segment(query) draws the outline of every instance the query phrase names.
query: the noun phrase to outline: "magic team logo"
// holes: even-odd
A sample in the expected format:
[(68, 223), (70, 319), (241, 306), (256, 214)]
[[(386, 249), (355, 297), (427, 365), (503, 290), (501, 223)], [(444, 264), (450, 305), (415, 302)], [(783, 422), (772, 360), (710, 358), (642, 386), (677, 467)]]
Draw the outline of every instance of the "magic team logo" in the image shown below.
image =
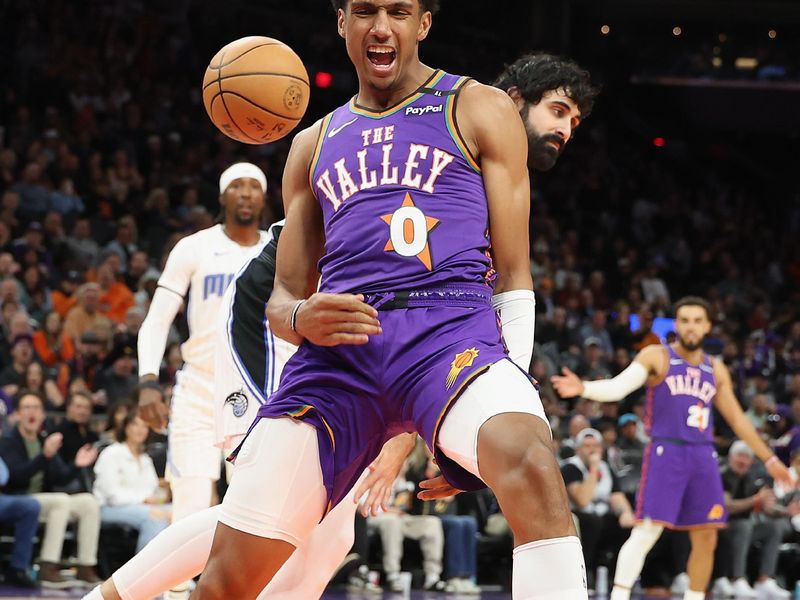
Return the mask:
[(429, 238), (429, 234), (441, 223), (438, 219), (427, 216), (415, 205), (410, 194), (406, 193), (402, 206), (394, 212), (380, 217), (390, 228), (390, 238), (384, 247), (384, 251), (393, 251), (403, 257), (416, 257), (429, 271), (433, 271), (433, 266)]
[(225, 399), (224, 403), (231, 405), (234, 416), (240, 418), (246, 414), (249, 402), (247, 397), (242, 390), (232, 393)]
[(451, 389), (462, 370), (472, 366), (479, 353), (479, 350), (475, 348), (471, 348), (459, 353), (458, 353), (452, 362), (451, 367), (446, 380), (446, 389)]
[(723, 518), (724, 514), (724, 510), (722, 504), (714, 504), (710, 510), (707, 518), (710, 520), (719, 520)]

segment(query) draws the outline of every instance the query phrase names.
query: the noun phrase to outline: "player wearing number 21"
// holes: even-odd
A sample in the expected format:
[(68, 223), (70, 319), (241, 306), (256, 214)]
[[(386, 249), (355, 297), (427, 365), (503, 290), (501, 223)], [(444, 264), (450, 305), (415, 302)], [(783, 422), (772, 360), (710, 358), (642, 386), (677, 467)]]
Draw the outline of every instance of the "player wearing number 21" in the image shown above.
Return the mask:
[(602, 402), (618, 401), (647, 382), (646, 424), (652, 440), (646, 449), (636, 507), (637, 524), (619, 554), (611, 600), (627, 600), (647, 554), (659, 537), (664, 527), (689, 530), (692, 549), (687, 566), (690, 584), (684, 596), (684, 600), (701, 600), (711, 576), (718, 529), (727, 519), (721, 479), (714, 446), (712, 404), (736, 433), (765, 464), (771, 477), (793, 488), (788, 470), (766, 446), (743, 413), (734, 394), (730, 374), (722, 362), (705, 354), (702, 349), (702, 341), (711, 329), (710, 307), (703, 298), (688, 297), (679, 300), (675, 307), (677, 342), (667, 346), (655, 345), (644, 348), (629, 367), (612, 380), (583, 382), (573, 373), (564, 368), (564, 375), (551, 378), (555, 389), (563, 397), (579, 396)]

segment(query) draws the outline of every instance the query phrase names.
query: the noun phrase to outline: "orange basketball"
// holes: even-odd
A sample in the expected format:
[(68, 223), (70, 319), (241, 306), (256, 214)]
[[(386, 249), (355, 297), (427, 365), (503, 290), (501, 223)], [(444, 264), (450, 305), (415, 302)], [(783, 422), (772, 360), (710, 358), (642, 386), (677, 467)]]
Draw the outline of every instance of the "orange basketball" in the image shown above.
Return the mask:
[(206, 110), (214, 124), (226, 135), (240, 142), (251, 144), (262, 144), (275, 141), (285, 136), (295, 128), (306, 111), (310, 92), (309, 77), (301, 60), (290, 47), (276, 39), (258, 36), (252, 36), (239, 39), (223, 47), (212, 59), (206, 71), (203, 82), (203, 99)]

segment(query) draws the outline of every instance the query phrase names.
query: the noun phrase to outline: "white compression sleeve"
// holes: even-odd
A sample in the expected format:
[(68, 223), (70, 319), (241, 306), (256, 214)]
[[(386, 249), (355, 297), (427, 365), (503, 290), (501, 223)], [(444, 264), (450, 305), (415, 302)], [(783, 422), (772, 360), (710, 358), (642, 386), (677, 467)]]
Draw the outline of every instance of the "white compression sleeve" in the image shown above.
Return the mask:
[(113, 574), (112, 580), (122, 600), (147, 600), (165, 592), (200, 573), (206, 564), (215, 533), (221, 504), (189, 516), (173, 524), (153, 539), (147, 546)]
[(535, 295), (532, 290), (518, 289), (493, 295), (492, 302), (493, 308), (499, 312), (503, 335), (511, 360), (526, 372), (528, 372), (533, 352), (535, 317)]
[(149, 374), (158, 375), (166, 344), (169, 329), (183, 302), (183, 298), (175, 293), (159, 286), (156, 290), (145, 319), (142, 324), (138, 336), (137, 346), (138, 354), (139, 377)]
[(581, 396), (587, 399), (602, 402), (614, 402), (622, 399), (635, 390), (643, 386), (647, 382), (648, 370), (640, 363), (634, 360), (629, 366), (614, 378), (596, 381), (584, 381), (584, 390)]

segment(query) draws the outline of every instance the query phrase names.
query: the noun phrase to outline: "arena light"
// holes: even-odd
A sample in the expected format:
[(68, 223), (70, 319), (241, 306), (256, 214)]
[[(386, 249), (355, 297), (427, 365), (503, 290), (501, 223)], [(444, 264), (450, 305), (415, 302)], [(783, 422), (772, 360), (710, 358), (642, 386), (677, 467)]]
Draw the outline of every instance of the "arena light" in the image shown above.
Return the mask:
[(776, 39), (777, 35), (777, 31), (774, 29), (770, 29), (768, 32), (768, 37), (773, 40)]
[(660, 148), (664, 147), (666, 144), (666, 140), (662, 137), (655, 137), (652, 142), (655, 147)]
[(601, 26), (600, 31), (602, 35), (607, 35), (610, 33), (611, 29), (609, 25), (605, 24)]
[(741, 70), (752, 70), (758, 67), (758, 62), (757, 58), (753, 57), (738, 57), (735, 61), (735, 68)]
[(673, 36), (677, 37), (681, 36), (683, 32), (681, 27), (680, 26), (677, 26), (673, 27), (672, 32)]
[(330, 72), (322, 71), (318, 71), (315, 75), (315, 85), (320, 88), (327, 89), (325, 88), (330, 88), (333, 82), (333, 76)]

